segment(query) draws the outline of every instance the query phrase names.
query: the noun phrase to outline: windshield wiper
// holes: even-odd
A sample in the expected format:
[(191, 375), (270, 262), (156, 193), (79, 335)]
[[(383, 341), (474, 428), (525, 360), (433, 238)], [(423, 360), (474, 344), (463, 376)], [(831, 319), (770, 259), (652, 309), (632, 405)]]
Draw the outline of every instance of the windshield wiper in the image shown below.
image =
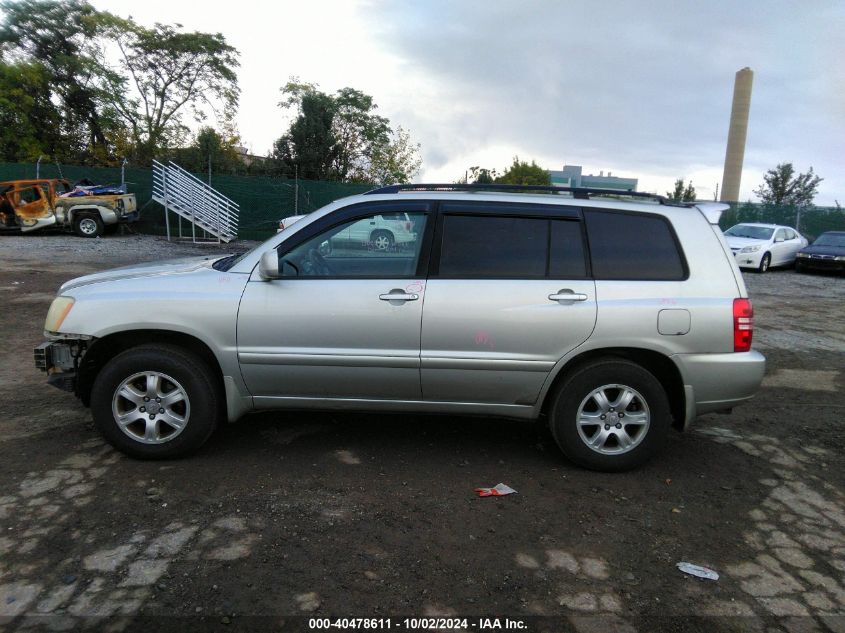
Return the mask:
[(229, 270), (234, 263), (234, 260), (238, 257), (237, 253), (218, 260), (211, 266), (216, 270), (225, 272)]

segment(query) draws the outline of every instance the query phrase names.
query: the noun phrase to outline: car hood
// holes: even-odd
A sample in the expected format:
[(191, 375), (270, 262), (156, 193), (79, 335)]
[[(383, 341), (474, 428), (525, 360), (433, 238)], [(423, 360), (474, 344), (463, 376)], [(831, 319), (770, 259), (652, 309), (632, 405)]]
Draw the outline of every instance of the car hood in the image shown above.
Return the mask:
[(768, 244), (768, 240), (741, 237), (725, 235), (725, 238), (729, 246), (733, 248), (742, 248), (749, 245)]
[(152, 262), (116, 268), (72, 279), (64, 283), (61, 287), (59, 293), (90, 284), (133, 278), (156, 276), (190, 272), (198, 269), (210, 267), (214, 262), (227, 256), (227, 255), (188, 257), (156, 262)]
[(801, 249), (800, 253), (823, 255), (840, 256), (845, 256), (845, 247), (829, 246), (821, 246), (811, 245)]

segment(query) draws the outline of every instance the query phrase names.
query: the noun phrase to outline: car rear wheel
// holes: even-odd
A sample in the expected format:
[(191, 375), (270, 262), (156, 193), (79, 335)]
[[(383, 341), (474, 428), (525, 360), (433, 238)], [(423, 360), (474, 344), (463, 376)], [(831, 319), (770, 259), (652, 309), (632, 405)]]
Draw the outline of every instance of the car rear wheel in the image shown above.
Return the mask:
[(763, 256), (757, 270), (758, 273), (764, 273), (768, 271), (770, 267), (771, 261), (771, 255), (767, 251)]
[(91, 407), (95, 424), (106, 439), (117, 449), (133, 457), (145, 459), (165, 459), (190, 453), (199, 448), (213, 432), (222, 415), (216, 380), (206, 363), (188, 351), (172, 345), (145, 345), (126, 350), (108, 362), (97, 377), (91, 395)]
[(93, 214), (81, 214), (74, 217), (73, 227), (76, 234), (81, 237), (94, 238), (101, 236), (104, 231), (104, 226), (100, 216)]
[(611, 472), (628, 470), (646, 463), (663, 445), (672, 420), (667, 396), (660, 382), (647, 370), (638, 364), (622, 359), (606, 359), (591, 363), (577, 370), (563, 383), (556, 396), (551, 411), (550, 427), (555, 440), (565, 456), (578, 465), (589, 469)]

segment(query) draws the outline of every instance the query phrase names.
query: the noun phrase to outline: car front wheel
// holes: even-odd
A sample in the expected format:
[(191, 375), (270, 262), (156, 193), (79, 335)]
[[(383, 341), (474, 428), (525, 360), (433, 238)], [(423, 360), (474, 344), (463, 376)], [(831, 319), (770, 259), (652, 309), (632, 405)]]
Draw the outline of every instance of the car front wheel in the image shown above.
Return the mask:
[(133, 457), (144, 459), (162, 459), (180, 456), (197, 450), (213, 432), (221, 416), (221, 409), (217, 381), (205, 362), (186, 350), (172, 345), (144, 345), (124, 351), (108, 362), (98, 375), (91, 394), (91, 407), (95, 424), (106, 439), (117, 449)]
[(771, 255), (767, 251), (763, 256), (757, 269), (757, 272), (764, 273), (769, 270), (771, 262)]
[(386, 251), (391, 249), (394, 243), (394, 237), (390, 232), (382, 230), (374, 232), (370, 238), (376, 251)]
[(575, 371), (560, 387), (552, 407), (550, 423), (552, 434), (565, 456), (578, 465), (590, 469), (609, 472), (629, 470), (645, 463), (663, 446), (671, 421), (671, 413), (667, 396), (659, 381), (647, 370), (638, 364), (622, 359), (607, 359), (591, 363)]

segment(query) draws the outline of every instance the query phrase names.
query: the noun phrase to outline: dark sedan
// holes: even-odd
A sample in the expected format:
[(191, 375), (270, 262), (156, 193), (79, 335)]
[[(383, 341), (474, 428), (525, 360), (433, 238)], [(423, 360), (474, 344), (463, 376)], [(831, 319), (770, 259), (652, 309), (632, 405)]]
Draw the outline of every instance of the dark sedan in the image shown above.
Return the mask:
[(822, 234), (810, 245), (800, 250), (796, 257), (796, 270), (801, 273), (811, 269), (845, 272), (845, 231), (830, 231)]

